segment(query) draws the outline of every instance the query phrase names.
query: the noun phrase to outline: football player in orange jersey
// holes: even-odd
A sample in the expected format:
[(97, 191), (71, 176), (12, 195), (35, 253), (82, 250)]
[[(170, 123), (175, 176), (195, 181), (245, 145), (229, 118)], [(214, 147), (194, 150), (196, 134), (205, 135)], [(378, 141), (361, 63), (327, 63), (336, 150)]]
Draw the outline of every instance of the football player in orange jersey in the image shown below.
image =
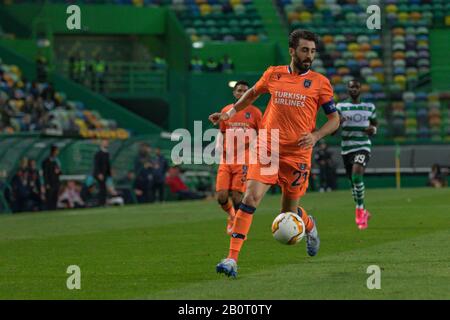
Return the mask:
[[(237, 158), (238, 146), (237, 142), (234, 146), (232, 163), (227, 163), (226, 158), (226, 147), (227, 131), (244, 130), (252, 129), (257, 132), (261, 125), (262, 115), (261, 111), (253, 105), (249, 105), (239, 112), (231, 119), (220, 122), (220, 132), (224, 135), (223, 146), (224, 151), (222, 157), (218, 170), (216, 184), (217, 199), (219, 204), (228, 215), (227, 220), (227, 233), (231, 236), (232, 227), (236, 211), (242, 199), (246, 184), (246, 176), (248, 168), (248, 161), (244, 163), (238, 163)], [(249, 84), (244, 81), (238, 81), (233, 88), (233, 94), (237, 102), (241, 97), (249, 88)], [(226, 112), (232, 108), (234, 104), (229, 104), (222, 109), (222, 112)], [(245, 144), (243, 152), (248, 153), (249, 144)]]
[[(263, 117), (261, 130), (267, 130), (267, 138), (265, 142), (258, 138), (258, 160), (256, 164), (250, 163), (247, 179), (247, 187), (241, 204), (236, 214), (233, 226), (228, 257), (222, 260), (216, 267), (216, 271), (233, 277), (237, 277), (237, 262), (239, 253), (246, 238), (250, 228), (254, 212), (271, 185), (278, 184), (282, 187), (282, 212), (298, 212), (304, 223), (306, 233), (307, 253), (311, 256), (317, 255), (320, 243), (315, 219), (308, 215), (305, 210), (298, 206), (300, 198), (306, 192), (310, 170), (312, 149), (317, 141), (337, 130), (339, 126), (340, 120), (333, 101), (333, 90), (329, 81), (325, 76), (310, 70), (315, 56), (318, 37), (314, 33), (304, 30), (294, 30), (289, 36), (289, 53), (291, 57), (290, 65), (269, 67), (259, 81), (240, 98), (233, 108), (226, 112), (215, 113), (209, 116), (209, 120), (215, 124), (231, 119), (238, 112), (255, 101), (261, 94), (268, 93), (272, 96)], [(264, 174), (263, 170), (266, 162), (262, 157), (261, 147), (264, 143), (269, 152), (274, 151), (278, 157), (278, 166), (276, 172), (272, 174)], [(321, 107), (329, 120), (319, 129), (315, 128), (317, 113)]]

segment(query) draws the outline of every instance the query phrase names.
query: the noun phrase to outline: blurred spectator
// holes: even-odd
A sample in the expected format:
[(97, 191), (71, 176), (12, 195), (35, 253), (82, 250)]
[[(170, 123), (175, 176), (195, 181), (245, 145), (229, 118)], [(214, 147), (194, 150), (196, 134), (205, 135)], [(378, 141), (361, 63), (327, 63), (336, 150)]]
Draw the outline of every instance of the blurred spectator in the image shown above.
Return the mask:
[(158, 193), (158, 198), (160, 202), (164, 202), (164, 197), (165, 183), (166, 173), (168, 169), (168, 162), (162, 154), (160, 148), (155, 148), (155, 157), (153, 163), (153, 167), (154, 184), (152, 189), (153, 193), (153, 199), (157, 200), (156, 193)]
[(144, 166), (145, 161), (146, 162), (150, 162), (152, 161), (151, 156), (151, 152), (152, 150), (149, 144), (143, 142), (139, 144), (139, 146), (138, 153), (135, 159), (134, 164), (134, 171), (136, 175), (138, 175), (140, 171)]
[(46, 82), (47, 80), (47, 76), (48, 72), (47, 67), (47, 61), (45, 57), (41, 55), (37, 57), (36, 62), (36, 72), (37, 78), (39, 82)]
[(88, 176), (85, 182), (82, 187), (80, 195), (82, 199), (85, 204), (85, 207), (90, 208), (98, 206), (98, 202), (96, 194), (96, 187), (95, 180), (92, 176)]
[(108, 197), (107, 200), (107, 204), (110, 205), (124, 205), (124, 198), (122, 197), (120, 192), (115, 188), (112, 177), (110, 177), (106, 180), (107, 192)]
[(154, 179), (152, 163), (149, 160), (144, 163), (143, 169), (142, 167), (137, 175), (134, 185), (135, 194), (139, 203), (154, 202), (153, 194)]
[(135, 176), (134, 171), (130, 170), (129, 170), (125, 176), (118, 180), (117, 184), (121, 186), (132, 186), (135, 180)]
[(53, 83), (48, 83), (44, 88), (41, 93), (41, 97), (48, 103), (52, 102), (54, 106), (55, 102), (55, 94), (56, 92), (54, 88)]
[(441, 168), (439, 164), (434, 164), (432, 167), (431, 171), (429, 174), (429, 180), (428, 185), (435, 188), (440, 188), (447, 185), (447, 178), (445, 174)]
[(173, 167), (169, 169), (168, 174), (166, 178), (166, 183), (170, 188), (171, 192), (177, 195), (180, 200), (186, 200), (203, 199), (207, 196), (190, 190), (182, 180), (180, 176), (180, 171), (178, 167)]
[(12, 179), (11, 183), (12, 195), (12, 200), (11, 198), (13, 212), (17, 212), (30, 211), (32, 207), (30, 199), (30, 191), (28, 183), (28, 161), (25, 157), (21, 162), (18, 170)]
[(55, 210), (57, 206), (59, 187), (60, 189), (60, 175), (62, 174), (61, 169), (60, 161), (57, 157), (59, 153), (59, 148), (55, 145), (51, 145), (50, 155), (42, 163), (43, 181), (44, 179), (46, 205), (47, 210)]
[(94, 161), (94, 169), (93, 176), (97, 181), (99, 185), (99, 190), (98, 195), (99, 205), (103, 206), (106, 204), (107, 194), (106, 182), (109, 177), (111, 177), (111, 170), (110, 159), (108, 150), (109, 141), (105, 139), (101, 141), (100, 150), (95, 154)]
[(129, 170), (126, 175), (122, 178), (118, 180), (117, 185), (117, 189), (122, 195), (126, 204), (134, 203), (135, 201), (134, 200), (133, 191), (132, 191), (136, 176), (134, 172), (135, 171)]
[(7, 131), (12, 129), (11, 126), (11, 118), (14, 116), (15, 112), (14, 108), (12, 106), (8, 101), (8, 96), (5, 92), (0, 92), (0, 130), (3, 131)]
[(75, 82), (84, 83), (88, 68), (88, 62), (78, 54), (74, 61), (74, 78)]
[(329, 191), (336, 188), (335, 184), (336, 170), (332, 158), (332, 153), (328, 149), (327, 144), (322, 140), (319, 144), (319, 150), (315, 154), (315, 160), (319, 167), (320, 192)]
[(58, 199), (58, 208), (81, 208), (85, 207), (85, 204), (83, 200), (80, 195), (80, 189), (78, 185), (74, 181), (70, 180), (72, 181), (68, 181), (67, 185), (65, 186)]
[(74, 80), (75, 80), (75, 65), (76, 59), (72, 54), (69, 58), (68, 71), (69, 75), (69, 79)]
[(203, 60), (202, 60), (197, 56), (195, 56), (195, 57), (191, 59), (190, 66), (190, 70), (195, 73), (200, 73), (203, 71), (204, 65)]
[(93, 64), (93, 72), (95, 76), (95, 84), (92, 88), (96, 91), (100, 92), (100, 93), (104, 92), (104, 87), (107, 69), (107, 65), (106, 62), (98, 57), (96, 57), (95, 61)]
[(152, 67), (153, 70), (156, 71), (165, 70), (167, 66), (165, 59), (164, 59), (159, 56), (155, 56), (153, 60)]
[(211, 56), (207, 61), (205, 67), (205, 71), (210, 72), (217, 72), (219, 69), (219, 65)]
[(36, 160), (30, 159), (28, 162), (28, 185), (30, 193), (29, 197), (32, 202), (32, 211), (39, 211), (43, 209), (43, 195), (45, 190), (41, 184), (41, 179), (39, 171), (36, 164)]
[(220, 62), (220, 64), (219, 68), (221, 72), (227, 73), (231, 73), (234, 69), (234, 64), (231, 58), (230, 58), (226, 53)]

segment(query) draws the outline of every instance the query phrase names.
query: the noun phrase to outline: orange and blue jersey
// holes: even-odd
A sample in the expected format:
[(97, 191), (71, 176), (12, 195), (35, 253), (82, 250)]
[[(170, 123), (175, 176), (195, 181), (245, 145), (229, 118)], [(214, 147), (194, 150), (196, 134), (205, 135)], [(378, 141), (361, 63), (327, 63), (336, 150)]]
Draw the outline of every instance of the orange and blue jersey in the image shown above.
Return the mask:
[(310, 162), (312, 148), (308, 149), (303, 149), (298, 146), (298, 142), (302, 134), (313, 132), (316, 125), (318, 110), (322, 107), (327, 115), (336, 111), (333, 99), (333, 90), (329, 80), (324, 76), (314, 71), (310, 70), (302, 74), (293, 73), (290, 66), (272, 66), (267, 69), (263, 75), (255, 85), (254, 88), (256, 94), (270, 93), (271, 97), (263, 117), (261, 129), (267, 129), (268, 135), (267, 143), (270, 149), (271, 138), (270, 129), (279, 129), (279, 153), (280, 159), (285, 158), (297, 159)]

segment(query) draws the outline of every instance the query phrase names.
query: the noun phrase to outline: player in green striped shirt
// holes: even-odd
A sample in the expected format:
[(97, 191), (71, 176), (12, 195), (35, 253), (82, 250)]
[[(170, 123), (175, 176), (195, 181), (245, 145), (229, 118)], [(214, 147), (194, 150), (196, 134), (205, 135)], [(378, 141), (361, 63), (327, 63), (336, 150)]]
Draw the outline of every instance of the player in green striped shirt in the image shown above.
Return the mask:
[(361, 83), (357, 80), (350, 80), (347, 87), (350, 98), (349, 100), (337, 104), (336, 108), (340, 115), (341, 119), (341, 150), (347, 175), (351, 183), (353, 197), (356, 204), (355, 215), (355, 222), (360, 230), (368, 228), (368, 219), (371, 217), (369, 211), (365, 208), (364, 201), (364, 193), (365, 189), (363, 180), (365, 168), (370, 159), (371, 145), (370, 136), (376, 135), (377, 127), (376, 112), (374, 104), (361, 101), (360, 97), (361, 89)]

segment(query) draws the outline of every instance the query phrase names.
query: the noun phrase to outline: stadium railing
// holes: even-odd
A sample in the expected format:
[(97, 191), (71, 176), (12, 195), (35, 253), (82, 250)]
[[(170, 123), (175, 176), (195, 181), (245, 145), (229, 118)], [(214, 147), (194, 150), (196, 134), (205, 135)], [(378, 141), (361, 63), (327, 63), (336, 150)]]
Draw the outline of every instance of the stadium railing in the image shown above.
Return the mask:
[[(168, 80), (167, 69), (154, 70), (150, 63), (136, 62), (106, 62), (107, 69), (103, 75), (101, 82), (95, 72), (86, 71), (80, 77), (84, 85), (97, 92), (102, 91), (103, 94), (108, 95), (137, 94), (153, 92), (158, 93), (166, 92), (168, 89)], [(58, 64), (58, 70), (66, 76), (69, 77), (71, 73), (69, 64), (67, 62)]]

